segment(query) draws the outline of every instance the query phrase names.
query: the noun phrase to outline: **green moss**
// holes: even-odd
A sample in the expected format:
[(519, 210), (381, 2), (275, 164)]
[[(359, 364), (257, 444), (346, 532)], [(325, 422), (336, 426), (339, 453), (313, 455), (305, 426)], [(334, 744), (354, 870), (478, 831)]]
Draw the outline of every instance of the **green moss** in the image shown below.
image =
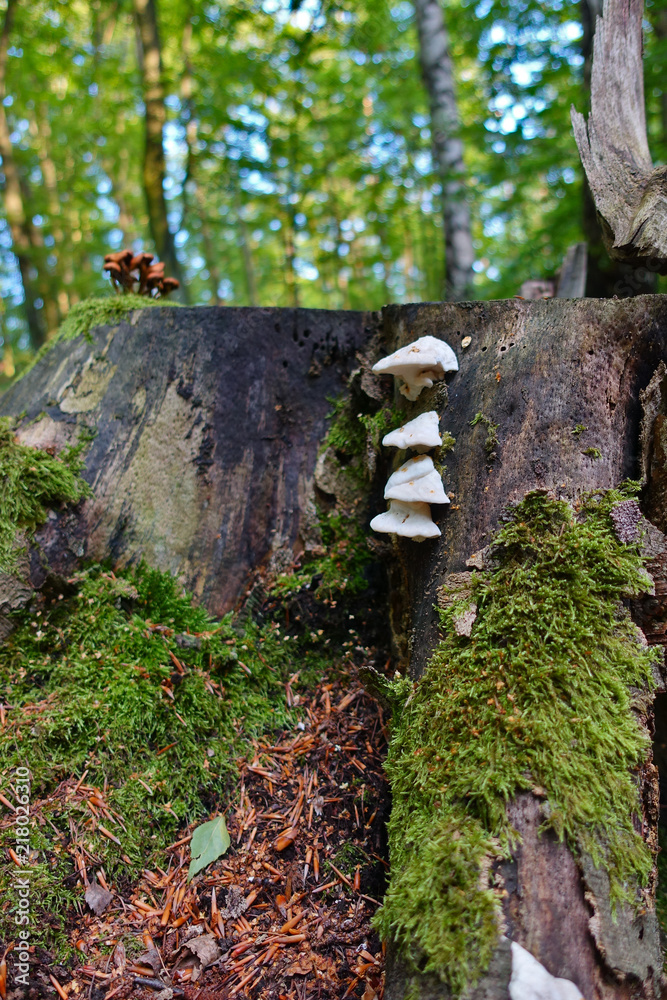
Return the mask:
[(449, 432), (443, 431), (441, 435), (442, 443), (440, 446), (440, 455), (444, 456), (446, 454), (454, 448), (456, 440)]
[(493, 423), (489, 417), (478, 411), (469, 425), (473, 427), (481, 423), (487, 430), (487, 435), (484, 446), (488, 454), (491, 454), (495, 449), (498, 443), (497, 429), (499, 425)]
[(126, 294), (86, 299), (74, 305), (62, 323), (57, 334), (58, 339), (69, 340), (82, 335), (87, 335), (94, 327), (102, 325), (112, 325), (121, 321), (133, 310), (154, 307), (178, 307), (179, 303), (133, 294)]
[(82, 441), (77, 446), (65, 449), (57, 458), (45, 452), (18, 443), (14, 435), (14, 426), (11, 418), (1, 418), (0, 423), (0, 571), (11, 571), (16, 565), (20, 550), (16, 545), (17, 533), (24, 533), (29, 539), (46, 519), (48, 508), (64, 503), (75, 503), (90, 494), (89, 487), (79, 474), (83, 465), (80, 454), (86, 442)]
[[(318, 599), (329, 598), (341, 593), (352, 595), (361, 593), (368, 588), (368, 568), (375, 559), (367, 544), (369, 515), (363, 501), (374, 473), (374, 463), (369, 463), (369, 457), (379, 452), (382, 436), (402, 421), (402, 415), (386, 404), (381, 408), (366, 397), (359, 401), (347, 394), (332, 402), (331, 425), (320, 452), (329, 451), (337, 467), (337, 476), (340, 486), (333, 509), (318, 506), (319, 522), (324, 554), (307, 558), (298, 572), (281, 574), (272, 591), (278, 597), (309, 587), (316, 581), (316, 595)], [(373, 408), (368, 412), (359, 411), (361, 405)]]
[[(311, 670), (321, 673), (322, 661), (310, 642), (286, 641), (273, 624), (261, 629), (249, 622), (240, 636), (232, 628), (231, 618), (215, 621), (194, 605), (170, 576), (141, 568), (120, 578), (97, 567), (77, 577), (63, 595), (44, 596), (19, 618), (20, 625), (0, 651), (0, 702), (11, 705), (6, 726), (0, 732), (0, 790), (6, 791), (16, 766), (29, 767), (32, 775), (32, 803), (51, 797), (39, 807), (43, 825), (35, 829), (32, 847), (39, 852), (32, 884), (36, 926), (48, 915), (41, 934), (51, 946), (64, 946), (63, 927), (68, 907), (82, 893), (73, 877), (73, 856), (68, 852), (70, 825), (91, 855), (103, 863), (107, 876), (127, 887), (145, 868), (164, 863), (159, 854), (175, 839), (179, 828), (225, 804), (237, 777), (236, 759), (254, 735), (283, 725), (287, 718), (284, 683), (298, 664), (302, 677)], [(67, 801), (61, 782), (85, 775), (85, 785), (100, 788), (111, 812), (110, 818), (97, 817), (121, 842), (117, 846), (91, 825), (91, 811), (85, 802)], [(12, 847), (11, 827), (0, 842)], [(176, 638), (188, 633), (195, 639)]]
[(56, 343), (74, 339), (79, 336), (89, 336), (91, 330), (96, 326), (118, 324), (133, 310), (154, 307), (178, 307), (180, 303), (131, 294), (89, 298), (75, 304), (70, 310), (55, 334), (38, 351), (28, 365), (19, 372), (18, 378), (22, 377), (33, 368), (36, 363), (43, 358)]
[(581, 435), (584, 431), (588, 430), (586, 426), (580, 423), (572, 429), (571, 434), (577, 437)]
[(585, 455), (590, 457), (594, 459), (598, 459), (601, 458), (601, 452), (598, 448), (594, 447), (588, 447), (584, 452)]
[(610, 873), (612, 899), (638, 902), (638, 888), (647, 882), (653, 859), (633, 823), (641, 812), (635, 775), (649, 748), (648, 738), (633, 715), (630, 688), (651, 689), (655, 652), (640, 645), (637, 631), (620, 602), (625, 595), (640, 593), (649, 584), (637, 545), (622, 545), (614, 534), (609, 512), (618, 501), (637, 495), (636, 483), (583, 498), (575, 513), (567, 503), (532, 492), (515, 509), (495, 540), (495, 569), (473, 575), (472, 598), (479, 611), (470, 639), (458, 636), (453, 626), (459, 601), (441, 612), (444, 635), (426, 670), (393, 722), (387, 766), (394, 801), (389, 830), (392, 873), (390, 888), (376, 921), (379, 932), (395, 941), (416, 968), (438, 973), (457, 995), (485, 969), (497, 941), (501, 903), (489, 871), (494, 858), (507, 854), (513, 841), (505, 806), (516, 793), (540, 785), (546, 793), (546, 824), (575, 851), (586, 851)]

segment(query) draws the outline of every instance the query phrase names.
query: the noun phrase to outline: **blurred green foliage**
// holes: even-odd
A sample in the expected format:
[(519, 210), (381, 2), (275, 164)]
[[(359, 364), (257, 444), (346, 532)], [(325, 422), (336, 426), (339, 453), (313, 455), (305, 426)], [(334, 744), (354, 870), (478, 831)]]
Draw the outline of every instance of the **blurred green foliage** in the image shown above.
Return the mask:
[[(192, 303), (323, 306), (330, 308), (376, 308), (387, 302), (440, 298), (443, 258), (439, 189), (431, 161), (428, 104), (421, 80), (412, 4), (399, 0), (209, 0), (156, 0), (162, 47), (167, 114), (164, 139), (168, 212)], [(80, 299), (105, 292), (102, 255), (127, 244), (151, 250), (142, 184), (144, 115), (131, 3), (74, 0), (19, 0), (9, 41), (5, 108), (32, 232), (31, 260), (50, 333)], [(569, 0), (447, 0), (445, 7), (458, 90), (474, 220), (478, 298), (516, 295), (523, 279), (548, 277), (558, 269), (567, 246), (581, 238), (581, 173), (569, 121), (570, 104), (585, 108), (579, 5)], [(5, 217), (0, 226), (0, 287), (3, 291), (1, 386), (30, 356), (22, 286)], [(647, 111), (654, 159), (666, 156), (667, 101), (663, 89), (667, 28), (667, 1), (655, 0), (647, 5), (646, 38)]]

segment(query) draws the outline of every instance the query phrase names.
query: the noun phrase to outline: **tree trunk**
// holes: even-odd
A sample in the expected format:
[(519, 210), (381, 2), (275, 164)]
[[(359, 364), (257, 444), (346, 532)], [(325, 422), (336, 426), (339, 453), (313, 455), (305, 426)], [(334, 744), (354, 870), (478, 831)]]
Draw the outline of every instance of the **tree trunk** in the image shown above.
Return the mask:
[(602, 17), (597, 19), (591, 75), (591, 110), (587, 120), (573, 108), (572, 121), (576, 141), (602, 227), (604, 241), (612, 258), (652, 273), (667, 273), (667, 250), (665, 196), (666, 172), (664, 166), (654, 169), (648, 146), (644, 99), (642, 21), (644, 0), (605, 0)]
[(452, 302), (470, 298), (473, 278), (472, 267), (475, 257), (472, 239), (469, 207), (466, 198), (465, 179), (466, 175), (462, 141), (459, 135), (460, 126), (448, 36), (440, 0), (415, 0), (415, 12), (420, 44), (420, 58), (424, 80), (430, 103), (432, 138), (435, 162), (442, 188), (445, 247), (445, 282), (444, 297)]
[[(455, 448), (446, 458), (445, 489), (453, 503), (437, 518), (443, 536), (418, 546), (404, 538), (394, 548), (392, 604), (395, 642), (415, 679), (422, 675), (439, 640), (437, 605), (443, 601), (443, 586), (456, 589), (473, 568), (486, 565), (484, 550), (502, 522), (506, 508), (534, 489), (573, 501), (587, 491), (609, 489), (625, 479), (640, 477), (640, 391), (646, 388), (667, 350), (667, 298), (647, 295), (619, 302), (594, 300), (479, 303), (471, 306), (431, 304), (387, 307), (384, 311), (384, 343), (387, 353), (423, 335), (441, 333), (458, 351), (461, 366), (446, 390), (438, 383), (414, 404), (401, 403), (406, 419), (433, 407), (443, 414), (441, 426), (456, 438)], [(526, 948), (553, 975), (571, 980), (586, 998), (654, 997), (661, 993), (662, 958), (653, 886), (643, 890), (642, 907), (637, 911), (622, 903), (613, 922), (607, 877), (575, 845), (560, 840), (548, 829), (542, 790), (516, 792), (507, 803), (508, 821), (522, 837), (508, 860), (494, 862), (495, 888), (502, 895), (503, 935)], [(386, 1000), (432, 1000), (451, 995), (437, 975), (416, 975), (397, 946), (389, 944)], [(510, 942), (502, 937), (486, 974), (468, 992), (477, 999), (506, 998), (511, 970)], [(649, 756), (642, 771), (637, 807), (645, 840), (655, 852), (657, 841), (657, 775)], [(665, 642), (667, 616), (663, 597), (637, 602), (649, 641)], [(663, 530), (667, 527), (667, 507), (663, 501), (661, 522), (654, 505), (646, 509)], [(648, 412), (644, 438), (650, 443), (656, 413)], [(664, 554), (651, 566), (655, 576), (665, 577)], [(650, 711), (644, 702), (641, 712), (644, 727), (650, 727)], [(464, 352), (459, 346), (467, 335), (473, 342)], [(441, 754), (453, 752), (444, 736)], [(651, 390), (660, 405), (660, 387)], [(658, 596), (665, 587), (655, 579)]]
[[(582, 195), (582, 226), (588, 249), (587, 259), (586, 296), (598, 298), (624, 297), (640, 294), (656, 292), (657, 281), (656, 274), (633, 268), (628, 264), (611, 259), (605, 246), (593, 196), (585, 173), (584, 172)], [(582, 31), (581, 50), (584, 61), (583, 81), (587, 102), (590, 106), (593, 52), (593, 41), (598, 17), (602, 15), (602, 0), (580, 0)]]
[[(98, 432), (85, 454), (86, 474), (95, 494), (76, 510), (54, 514), (38, 535), (30, 582), (38, 586), (47, 572), (69, 576), (81, 557), (124, 565), (139, 559), (176, 574), (217, 616), (235, 605), (250, 582), (270, 579), (322, 544), (313, 507), (316, 458), (327, 427), (328, 397), (339, 392), (353, 366), (354, 411), (366, 412), (363, 396), (379, 402), (395, 393), (395, 423), (434, 408), (457, 443), (445, 459), (444, 483), (452, 503), (435, 516), (443, 535), (427, 542), (367, 540), (373, 550), (384, 554), (392, 581), (390, 624), (398, 654), (415, 682), (392, 722), (391, 765), (394, 769), (402, 719), (428, 680), (433, 687), (450, 664), (432, 657), (442, 639), (434, 606), (472, 586), (470, 569), (490, 572), (487, 548), (500, 524), (508, 523), (508, 506), (531, 496), (574, 503), (590, 490), (608, 490), (627, 478), (647, 477), (642, 499), (652, 562), (656, 593), (635, 598), (633, 611), (651, 643), (667, 644), (667, 435), (667, 367), (667, 297), (649, 296), (619, 301), (563, 300), (391, 306), (384, 309), (382, 330), (373, 314), (283, 309), (149, 309), (73, 342), (60, 342), (2, 398), (0, 413), (21, 415), (19, 437), (29, 444), (60, 447), (93, 425)], [(655, 907), (655, 866), (643, 886), (629, 882), (635, 905), (620, 901), (612, 911), (613, 868), (596, 867), (579, 840), (556, 836), (552, 793), (524, 772), (500, 797), (507, 824), (518, 836), (471, 862), (474, 886), (483, 885), (499, 909), (500, 924), (492, 927), (495, 942), (480, 980), (467, 982), (466, 995), (479, 1000), (506, 1000), (513, 968), (512, 945), (524, 947), (551, 975), (566, 978), (588, 1000), (654, 999), (662, 992), (662, 956)], [(377, 356), (426, 334), (445, 336), (458, 354), (460, 369), (409, 404), (395, 392), (392, 378), (372, 375), (360, 348)], [(440, 1000), (453, 994), (440, 966), (426, 976), (409, 965), (402, 945), (389, 933), (386, 1000)], [(657, 774), (648, 752), (633, 773), (633, 805), (626, 816), (655, 859), (658, 821)], [(651, 694), (636, 686), (623, 724), (650, 727)], [(472, 900), (453, 888), (458, 920), (436, 927), (436, 946), (467, 922)], [(534, 668), (536, 690), (556, 741), (561, 700), (539, 694), (540, 661)], [(445, 725), (438, 733), (438, 761), (457, 753), (461, 763), (475, 742), (450, 744)], [(521, 989), (513, 982), (511, 1000), (567, 999), (567, 993)], [(494, 684), (516, 623), (508, 618), (491, 673)], [(476, 926), (453, 955), (462, 969), (478, 946)], [(401, 831), (392, 830), (392, 887), (402, 873), (396, 860)], [(565, 756), (574, 773), (587, 752), (574, 741)], [(436, 860), (426, 877), (447, 882), (452, 867)], [(475, 818), (474, 803), (462, 795), (461, 814)], [(432, 920), (432, 901), (426, 897), (419, 924)], [(405, 792), (394, 786), (394, 810), (403, 809)], [(460, 641), (476, 643), (477, 618)], [(493, 777), (490, 758), (474, 778)], [(382, 490), (365, 496), (381, 509)], [(461, 833), (453, 829), (444, 846), (458, 843)], [(625, 695), (617, 688), (608, 701), (621, 704)], [(566, 677), (578, 677), (579, 663), (571, 662)], [(411, 760), (430, 747), (418, 742)], [(491, 700), (505, 699), (501, 682)], [(599, 731), (594, 712), (585, 724)], [(386, 448), (378, 469), (390, 464)], [(316, 480), (327, 494), (326, 474)], [(442, 836), (427, 848), (443, 847)]]
[(173, 237), (168, 224), (168, 210), (164, 192), (165, 162), (163, 143), (163, 133), (166, 117), (160, 40), (157, 21), (156, 0), (133, 0), (134, 13), (138, 39), (139, 66), (142, 79), (145, 110), (145, 149), (143, 170), (144, 186), (149, 218), (150, 232), (160, 259), (165, 263), (167, 275), (177, 278), (181, 283), (180, 296), (187, 302), (187, 295)]
[(31, 237), (31, 225), (25, 207), (19, 172), (14, 157), (10, 134), (10, 129), (5, 110), (4, 100), (7, 94), (7, 75), (8, 44), (18, 0), (8, 0), (0, 42), (0, 154), (4, 176), (4, 191), (5, 211), (12, 238), (12, 249), (17, 259), (23, 286), (26, 317), (32, 348), (37, 349), (44, 343), (47, 333), (45, 322), (35, 304), (39, 296), (36, 284), (37, 275)]

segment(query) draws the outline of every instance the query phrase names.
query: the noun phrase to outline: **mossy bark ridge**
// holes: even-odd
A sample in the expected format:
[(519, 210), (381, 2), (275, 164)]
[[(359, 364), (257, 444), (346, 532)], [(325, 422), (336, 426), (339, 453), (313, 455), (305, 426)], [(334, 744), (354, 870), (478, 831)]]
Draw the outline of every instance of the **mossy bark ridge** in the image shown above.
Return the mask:
[[(457, 444), (445, 461), (444, 486), (453, 503), (435, 516), (443, 535), (415, 549), (407, 539), (396, 542), (393, 599), (396, 647), (403, 650), (414, 685), (402, 711), (395, 713), (388, 767), (395, 796), (391, 830), (393, 881), (379, 924), (390, 937), (387, 998), (506, 997), (511, 969), (508, 938), (527, 948), (553, 975), (573, 981), (585, 997), (657, 996), (662, 990), (662, 957), (654, 903), (658, 808), (657, 773), (650, 756), (649, 716), (662, 653), (647, 647), (620, 602), (634, 593), (637, 609), (653, 600), (654, 624), (647, 637), (660, 641), (665, 598), (640, 596), (653, 588), (643, 575), (640, 539), (654, 566), (664, 548), (664, 536), (640, 516), (630, 488), (614, 491), (620, 482), (640, 478), (640, 392), (647, 388), (667, 349), (667, 299), (655, 296), (622, 301), (505, 302), (392, 306), (384, 311), (385, 350), (391, 351), (423, 335), (441, 336), (458, 351), (460, 371), (403, 407), (406, 420), (435, 407)], [(497, 427), (493, 451), (487, 448), (488, 427), (475, 417), (481, 413)], [(655, 412), (645, 418), (644, 439), (652, 450)], [(634, 531), (612, 512), (636, 510)], [(467, 612), (475, 619), (467, 634), (461, 625)], [(454, 920), (452, 907), (463, 898), (468, 902)], [(458, 347), (470, 335), (470, 348)]]

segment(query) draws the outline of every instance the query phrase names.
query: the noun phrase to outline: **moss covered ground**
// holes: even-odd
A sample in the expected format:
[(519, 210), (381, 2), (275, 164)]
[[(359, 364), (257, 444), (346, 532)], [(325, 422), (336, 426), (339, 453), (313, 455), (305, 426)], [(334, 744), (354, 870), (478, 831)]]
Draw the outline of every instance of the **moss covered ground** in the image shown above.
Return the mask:
[[(501, 900), (493, 881), (492, 862), (508, 853), (513, 839), (505, 808), (514, 794), (540, 785), (546, 798), (547, 825), (576, 852), (585, 851), (610, 872), (612, 897), (638, 903), (640, 886), (646, 885), (654, 860), (634, 826), (640, 810), (636, 774), (649, 749), (648, 738), (632, 711), (631, 688), (651, 689), (655, 652), (643, 646), (621, 599), (646, 589), (647, 581), (638, 544), (622, 545), (615, 536), (609, 512), (616, 503), (637, 494), (633, 485), (584, 498), (574, 511), (568, 504), (534, 492), (516, 506), (494, 542), (494, 569), (473, 574), (471, 597), (442, 611), (442, 638), (420, 682), (398, 681), (393, 694), (396, 702), (387, 766), (394, 801), (389, 830), (392, 873), (390, 887), (375, 925), (383, 936), (393, 939), (417, 969), (437, 972), (457, 994), (477, 978), (487, 966), (498, 938)], [(478, 613), (470, 639), (457, 635), (454, 618), (473, 601)]]
[[(7, 787), (17, 766), (30, 768), (33, 801), (52, 800), (39, 811), (44, 821), (32, 846), (40, 855), (31, 877), (50, 919), (49, 941), (54, 942), (76, 897), (69, 840), (80, 840), (91, 856), (102, 859), (107, 876), (127, 884), (152, 865), (182, 827), (225, 803), (234, 783), (236, 757), (245, 741), (286, 722), (285, 686), (297, 655), (303, 676), (311, 666), (322, 667), (317, 653), (297, 649), (270, 626), (260, 630), (249, 622), (241, 636), (233, 630), (231, 618), (215, 622), (183, 593), (171, 577), (143, 567), (120, 577), (96, 567), (67, 582), (63, 592), (40, 595), (12, 635), (0, 655), (0, 700), (11, 707), (0, 737), (0, 786)], [(94, 819), (85, 801), (77, 805), (58, 793), (62, 783), (73, 776), (84, 777), (87, 785), (97, 787), (107, 810)], [(12, 828), (8, 828), (5, 847), (11, 846)]]
[[(49, 580), (24, 611), (14, 615), (16, 629), (0, 649), (0, 704), (7, 706), (0, 732), (0, 792), (10, 797), (17, 768), (28, 768), (31, 775), (31, 897), (36, 910), (33, 940), (62, 958), (71, 947), (67, 932), (70, 915), (83, 904), (78, 865), (102, 866), (108, 880), (129, 888), (144, 871), (164, 863), (164, 850), (188, 825), (224, 809), (236, 797), (237, 759), (251, 749), (253, 739), (295, 724), (303, 710), (285, 698), (290, 679), (314, 690), (340, 656), (348, 657), (360, 642), (346, 599), (367, 590), (367, 554), (357, 556), (339, 514), (321, 521), (326, 552), (296, 585), (271, 598), (257, 625), (251, 618), (214, 620), (185, 594), (172, 577), (142, 566), (118, 574), (104, 566), (89, 566), (67, 580)], [(80, 499), (88, 490), (80, 475), (80, 449), (56, 457), (18, 444), (8, 424), (0, 442), (0, 466), (6, 469), (6, 522), (2, 527), (0, 552), (12, 559), (16, 531), (29, 535), (45, 519), (47, 508)], [(11, 941), (13, 926), (12, 862), (6, 859), (16, 839), (10, 814), (0, 828), (3, 863), (0, 938)], [(314, 572), (324, 581), (325, 606), (318, 602)]]

